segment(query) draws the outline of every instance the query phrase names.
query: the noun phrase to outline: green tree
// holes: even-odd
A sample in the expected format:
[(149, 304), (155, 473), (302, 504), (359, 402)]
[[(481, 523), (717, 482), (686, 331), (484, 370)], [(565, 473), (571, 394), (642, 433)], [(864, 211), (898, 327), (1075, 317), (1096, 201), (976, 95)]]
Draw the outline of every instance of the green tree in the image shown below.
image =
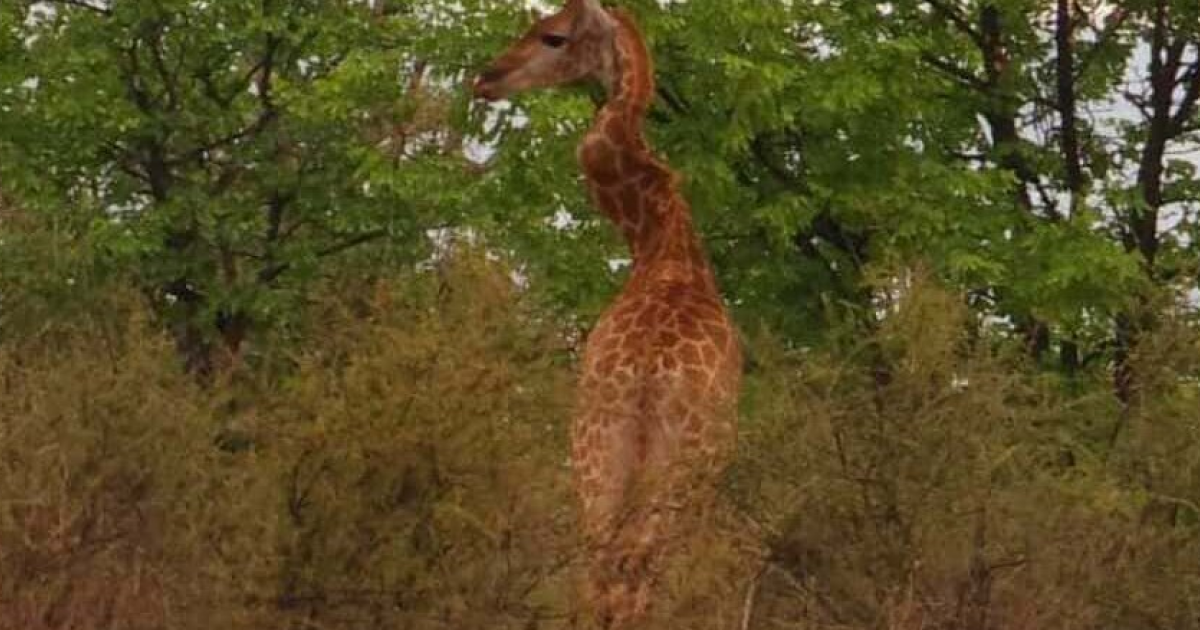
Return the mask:
[[(1033, 357), (1064, 374), (1099, 373), (1115, 363), (1116, 392), (1130, 401), (1127, 361), (1162, 292), (1178, 298), (1198, 289), (1196, 164), (1200, 47), (1195, 4), (1184, 0), (1054, 3), (1011, 0), (856, 2), (630, 2), (656, 54), (660, 89), (649, 127), (656, 145), (680, 171), (726, 291), (745, 323), (764, 322), (798, 345), (821, 345), (847, 316), (868, 329), (877, 326), (875, 271), (920, 258), (966, 294), (990, 332), (1024, 342)], [(499, 106), (468, 105), (462, 84), (528, 20), (513, 3), (484, 0), (446, 4), (414, 0), (371, 3), (20, 3), (3, 11), (0, 117), (3, 184), (20, 205), (98, 253), (105, 269), (129, 270), (171, 325), (189, 363), (207, 370), (216, 338), (235, 348), (247, 331), (283, 331), (313, 278), (424, 260), (431, 251), (428, 229), (463, 229), (523, 261), (521, 273), (567, 317), (590, 321), (622, 278), (623, 247), (583, 196), (572, 151), (599, 98), (594, 91), (536, 94)]]
[(431, 80), (413, 42), (418, 24), (411, 14), (358, 2), (180, 2), (19, 2), (3, 8), (4, 61), (0, 73), (0, 162), (5, 187), (28, 213), (51, 218), (89, 249), (97, 267), (130, 274), (170, 328), (185, 362), (195, 373), (208, 374), (223, 354), (236, 354), (248, 334), (287, 323), (312, 279), (326, 273), (332, 258), (371, 243), (375, 264), (414, 262), (428, 250), (427, 229), (454, 222), (461, 209), (457, 194), (464, 171), (456, 154), (458, 138), (445, 123), (448, 107), (444, 90)]
[[(650, 127), (657, 145), (685, 175), (689, 194), (729, 295), (746, 321), (764, 320), (798, 344), (820, 343), (845, 315), (873, 328), (878, 295), (868, 288), (871, 271), (922, 258), (967, 294), (992, 331), (1022, 341), (1042, 364), (1071, 375), (1116, 364), (1116, 392), (1130, 399), (1125, 363), (1158, 292), (1182, 298), (1197, 288), (1197, 100), (1200, 96), (1200, 53), (1195, 4), (1186, 1), (1049, 3), (1020, 0), (786, 3), (695, 0), (685, 3), (628, 2), (648, 31), (657, 59), (660, 88)], [(499, 147), (489, 176), (509, 197), (495, 201), (504, 214), (499, 224), (557, 290), (575, 296), (604, 276), (601, 253), (573, 254), (593, 246), (602, 224), (580, 198), (567, 168), (570, 148), (592, 109), (586, 98), (538, 95), (523, 100), (490, 122)], [(550, 217), (564, 210), (579, 221), (572, 230), (549, 227)], [(607, 256), (621, 255), (607, 240)]]
[(941, 76), (945, 93), (981, 123), (977, 141), (963, 148), (976, 167), (998, 170), (1008, 175), (1014, 211), (1011, 236), (998, 242), (1008, 273), (994, 297), (1017, 322), (1036, 357), (1057, 345), (1062, 368), (1074, 372), (1091, 358), (1115, 357), (1117, 394), (1127, 403), (1132, 397), (1127, 360), (1141, 328), (1151, 325), (1145, 314), (1151, 291), (1164, 290), (1177, 295), (1196, 289), (1197, 258), (1192, 239), (1196, 226), (1196, 158), (1200, 143), (1196, 103), (1200, 96), (1200, 34), (1195, 3), (1167, 1), (1074, 3), (1063, 0), (1055, 3), (981, 1), (962, 5), (938, 2), (899, 3), (891, 31), (898, 37), (920, 37), (920, 59), (927, 74)]

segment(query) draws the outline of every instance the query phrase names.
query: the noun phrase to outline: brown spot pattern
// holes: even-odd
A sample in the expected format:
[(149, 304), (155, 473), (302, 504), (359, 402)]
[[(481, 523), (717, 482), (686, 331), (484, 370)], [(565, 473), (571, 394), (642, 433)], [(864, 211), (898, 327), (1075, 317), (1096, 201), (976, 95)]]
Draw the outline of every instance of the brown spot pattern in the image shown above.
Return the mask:
[[(560, 65), (542, 64), (558, 75), (532, 78), (530, 87), (560, 84), (615, 66), (614, 89), (576, 153), (596, 206), (622, 231), (632, 251), (633, 264), (626, 287), (595, 328), (585, 348), (572, 441), (573, 464), (582, 507), (583, 528), (591, 551), (591, 597), (598, 616), (610, 630), (625, 630), (644, 617), (655, 595), (653, 588), (665, 558), (679, 534), (683, 512), (654, 510), (655, 501), (682, 501), (698, 509), (710, 492), (711, 468), (731, 450), (742, 359), (710, 267), (692, 223), (690, 209), (678, 189), (678, 175), (649, 151), (643, 135), (644, 118), (655, 94), (652, 62), (641, 34), (629, 15), (617, 9), (605, 11), (597, 0), (570, 0), (561, 12), (542, 21), (505, 53), (481, 82), (503, 81), (499, 76), (530, 76), (514, 71), (538, 53), (541, 31), (609, 23), (616, 31), (583, 32)], [(649, 486), (631, 494), (631, 485), (640, 482)], [(679, 460), (650, 461), (653, 456)]]

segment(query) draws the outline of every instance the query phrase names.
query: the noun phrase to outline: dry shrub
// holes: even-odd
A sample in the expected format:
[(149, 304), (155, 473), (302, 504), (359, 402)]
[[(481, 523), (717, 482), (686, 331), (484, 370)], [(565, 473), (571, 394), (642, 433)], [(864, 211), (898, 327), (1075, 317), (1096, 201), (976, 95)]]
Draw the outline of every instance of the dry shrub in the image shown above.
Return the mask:
[(745, 611), (748, 586), (759, 572), (764, 550), (759, 539), (760, 532), (723, 497), (700, 526), (682, 541), (660, 585), (658, 599), (646, 626), (647, 630), (731, 630), (740, 628)]
[(309, 338), (285, 373), (245, 374), (200, 386), (182, 372), (174, 352), (129, 296), (115, 297), (64, 324), (49, 321), (36, 336), (8, 340), (0, 349), (0, 629), (214, 628), (497, 628), (564, 623), (574, 614), (574, 499), (569, 490), (566, 437), (572, 373), (567, 337), (528, 304), (505, 267), (477, 252), (463, 252), (438, 268), (391, 280), (334, 285), (307, 316)]
[(261, 425), (262, 440), (279, 440), (274, 449), (281, 462), (287, 534), (281, 541), (281, 614), (296, 627), (343, 628), (526, 628), (570, 616), (574, 515), (568, 479), (566, 438), (571, 372), (562, 335), (528, 308), (504, 267), (468, 250), (445, 262), (435, 273), (420, 274), (400, 282), (371, 283), (325, 301), (317, 318), (322, 336), (302, 355), (300, 372), (290, 380)]
[(1151, 626), (1178, 629), (1200, 628), (1200, 487), (1200, 335), (1182, 312), (1168, 306), (1159, 309), (1155, 330), (1141, 340), (1133, 353), (1135, 404), (1118, 418), (1112, 436), (1111, 470), (1127, 494), (1131, 521), (1137, 524), (1114, 541), (1114, 565), (1107, 587), (1125, 589), (1125, 597), (1106, 597), (1106, 609), (1130, 627)]
[[(1147, 340), (1141, 352), (1145, 386), (1167, 389), (1135, 413), (1128, 435), (1113, 452), (1109, 438), (1123, 419), (1103, 382), (1089, 395), (1066, 396), (993, 350), (972, 341), (962, 301), (917, 275), (887, 311), (878, 331), (854, 347), (826, 354), (786, 351), (768, 337), (756, 343), (757, 369), (749, 375), (742, 455), (734, 481), (745, 510), (766, 529), (769, 555), (758, 583), (748, 627), (835, 628), (1091, 629), (1129, 627), (1186, 629), (1200, 627), (1199, 530), (1195, 507), (1200, 490), (1197, 409), (1178, 376), (1197, 346), (1181, 337), (1186, 327), (1163, 333), (1169, 340)], [(1186, 347), (1171, 363), (1161, 352)], [(1171, 509), (1161, 516), (1152, 497)]]
[[(479, 252), (464, 249), (437, 267), (395, 279), (339, 283), (304, 315), (306, 339), (289, 360), (265, 356), (258, 371), (202, 388), (181, 372), (174, 351), (129, 296), (116, 293), (65, 324), (44, 321), (37, 334), (0, 340), (0, 629), (365, 629), (584, 628), (574, 596), (581, 569), (567, 457), (574, 340), (515, 286), (509, 269)], [(742, 440), (719, 507), (671, 566), (651, 629), (782, 628), (1031, 630), (1200, 627), (1200, 395), (1200, 349), (1193, 326), (1172, 316), (1137, 349), (1138, 405), (1122, 411), (1102, 380), (1067, 393), (968, 333), (972, 320), (958, 298), (916, 275), (882, 307), (878, 330), (842, 351), (802, 352), (762, 334), (755, 340), (742, 411)]]
[(99, 317), (82, 317), (74, 326), (48, 325), (41, 335), (0, 345), (0, 629), (187, 628), (225, 620), (226, 603), (247, 593), (241, 582), (256, 578), (247, 547), (233, 549), (224, 535), (236, 531), (235, 540), (253, 540), (257, 515), (244, 515), (254, 484), (211, 447), (212, 416), (204, 396), (178, 368), (172, 351), (160, 336), (152, 332), (126, 295), (108, 301)]

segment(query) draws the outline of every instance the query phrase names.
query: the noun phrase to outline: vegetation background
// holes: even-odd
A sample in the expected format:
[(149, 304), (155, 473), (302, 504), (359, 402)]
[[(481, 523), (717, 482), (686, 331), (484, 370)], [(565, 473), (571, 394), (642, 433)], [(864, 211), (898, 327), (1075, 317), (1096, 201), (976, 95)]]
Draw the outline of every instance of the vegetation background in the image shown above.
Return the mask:
[[(524, 4), (498, 0), (5, 0), (0, 6), (0, 629), (371, 628), (582, 628), (573, 593), (579, 569), (565, 444), (579, 341), (623, 278), (625, 249), (584, 199), (572, 151), (598, 96), (587, 89), (532, 95), (493, 108), (470, 103), (464, 82), (529, 21)], [(679, 170), (749, 352), (738, 458), (722, 484), (722, 509), (670, 573), (656, 628), (1188, 630), (1200, 628), (1200, 12), (1196, 0), (624, 0), (651, 38), (661, 89), (648, 126), (656, 146)]]

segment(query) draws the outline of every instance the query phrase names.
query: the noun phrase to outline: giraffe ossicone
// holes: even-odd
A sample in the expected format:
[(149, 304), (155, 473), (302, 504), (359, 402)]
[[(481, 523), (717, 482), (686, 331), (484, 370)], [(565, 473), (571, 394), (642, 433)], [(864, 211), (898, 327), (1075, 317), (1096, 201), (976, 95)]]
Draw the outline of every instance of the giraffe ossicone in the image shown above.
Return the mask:
[(605, 8), (596, 0), (569, 0), (561, 11), (539, 20), (475, 80), (475, 95), (492, 101), (529, 90), (591, 80), (602, 84), (609, 95), (579, 145), (578, 156), (594, 205), (616, 225), (631, 247), (633, 260), (628, 282), (589, 334), (583, 358), (572, 435), (572, 459), (590, 565), (589, 596), (598, 619), (605, 628), (629, 628), (647, 617), (665, 561), (682, 531), (711, 495), (715, 479), (733, 452), (742, 361), (737, 334), (719, 293), (712, 270), (694, 228), (689, 205), (680, 192), (678, 176), (651, 152), (643, 133), (644, 120), (655, 94), (652, 60), (633, 17), (621, 10)]

